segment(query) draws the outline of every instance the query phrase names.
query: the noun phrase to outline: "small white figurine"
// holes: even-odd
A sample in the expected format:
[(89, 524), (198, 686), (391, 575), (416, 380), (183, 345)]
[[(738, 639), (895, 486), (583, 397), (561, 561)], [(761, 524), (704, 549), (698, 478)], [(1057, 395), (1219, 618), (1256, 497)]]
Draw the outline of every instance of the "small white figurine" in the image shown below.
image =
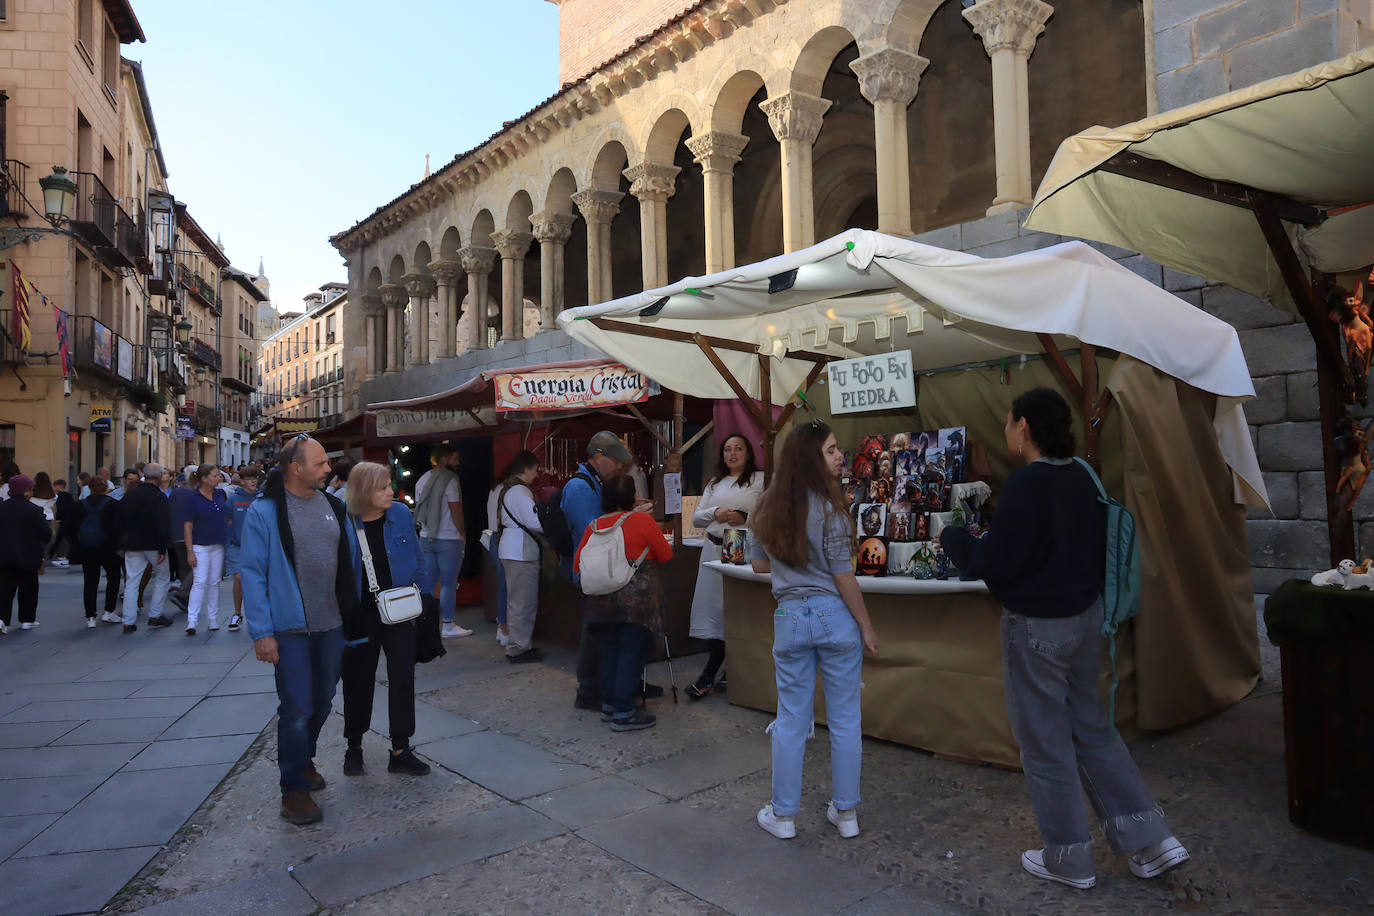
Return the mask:
[(1374, 572), (1371, 568), (1374, 564), (1374, 559), (1366, 558), (1363, 562), (1353, 567), (1352, 573), (1345, 578), (1344, 589), (1349, 590), (1361, 588), (1374, 589)]
[(1311, 578), (1311, 584), (1318, 586), (1345, 586), (1349, 576), (1353, 574), (1355, 564), (1353, 560), (1345, 559), (1338, 564), (1337, 568), (1314, 574)]

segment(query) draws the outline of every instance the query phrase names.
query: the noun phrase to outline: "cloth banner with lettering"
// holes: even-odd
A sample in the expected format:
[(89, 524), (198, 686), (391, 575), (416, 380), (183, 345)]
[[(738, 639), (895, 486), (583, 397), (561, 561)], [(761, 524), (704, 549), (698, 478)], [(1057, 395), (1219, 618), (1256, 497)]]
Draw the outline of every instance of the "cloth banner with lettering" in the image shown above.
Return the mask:
[(10, 333), (17, 348), (22, 352), (27, 353), (31, 343), (30, 314), (30, 300), (29, 295), (32, 285), (24, 276), (18, 264), (11, 260), (9, 266), (11, 270), (13, 311)]
[(66, 312), (54, 305), (53, 310), (58, 343), (58, 352), (63, 378), (71, 376), (71, 360), (68, 329), (68, 316)]
[(615, 364), (576, 368), (565, 368), (494, 374), (492, 380), (495, 390), (495, 405), (498, 412), (578, 410), (643, 402), (658, 391), (658, 386), (641, 373), (622, 365)]

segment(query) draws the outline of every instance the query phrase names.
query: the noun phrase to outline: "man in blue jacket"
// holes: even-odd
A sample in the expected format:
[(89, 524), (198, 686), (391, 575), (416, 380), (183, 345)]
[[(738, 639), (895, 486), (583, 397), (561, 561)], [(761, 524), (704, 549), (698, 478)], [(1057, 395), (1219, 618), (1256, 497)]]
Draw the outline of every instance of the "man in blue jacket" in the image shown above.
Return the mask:
[(339, 679), (344, 644), (365, 638), (353, 564), (359, 548), (343, 504), (319, 489), (331, 469), (324, 447), (304, 433), (288, 442), (279, 455), (283, 484), (271, 486), (246, 511), (241, 535), (240, 562), (244, 613), (258, 660), (273, 664), (279, 702), (278, 751), (282, 796), (281, 815), (295, 825), (320, 821), (323, 813), (308, 793), (326, 786), (313, 761), (319, 734), (329, 715)]
[(242, 591), (240, 555), (243, 528), (247, 510), (261, 495), (258, 491), (259, 469), (254, 465), (248, 465), (238, 473), (239, 484), (231, 488), (228, 495), (228, 505), (230, 512), (228, 527), (228, 541), (224, 571), (227, 576), (232, 576), (233, 586), (234, 613), (228, 627), (229, 631), (237, 631), (242, 621)]

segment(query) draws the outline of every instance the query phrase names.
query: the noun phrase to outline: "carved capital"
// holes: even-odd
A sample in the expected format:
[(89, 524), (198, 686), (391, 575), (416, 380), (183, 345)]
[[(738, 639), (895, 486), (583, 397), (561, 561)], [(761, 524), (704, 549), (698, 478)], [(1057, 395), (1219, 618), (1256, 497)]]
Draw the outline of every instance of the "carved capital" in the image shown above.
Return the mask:
[(823, 116), (832, 104), (829, 100), (792, 89), (783, 95), (764, 100), (760, 106), (767, 117), (776, 138), (780, 141), (796, 139), (810, 144), (814, 143), (822, 125)]
[(572, 199), (588, 224), (610, 223), (620, 211), (620, 202), (624, 196), (623, 192), (588, 189), (573, 194)]
[(366, 293), (361, 298), (365, 315), (370, 316), (375, 316), (381, 314), (384, 307), (382, 297), (379, 293)]
[(434, 294), (434, 278), (427, 274), (406, 274), (400, 281), (406, 285), (406, 295), (413, 299), (427, 299)]
[(458, 254), (464, 271), (470, 274), (486, 274), (491, 272), (495, 265), (498, 254), (495, 248), (479, 246), (469, 246), (459, 250)]
[(542, 244), (564, 244), (571, 238), (571, 227), (576, 218), (573, 214), (565, 214), (552, 211), (543, 211), (531, 215), (530, 220), (532, 225), (534, 237)]
[(1038, 35), (1044, 31), (1046, 22), (1054, 11), (1050, 5), (1040, 0), (980, 0), (977, 4), (963, 11), (963, 16), (983, 42), (990, 57), (999, 51), (1009, 49), (1027, 56), (1033, 51)]
[(453, 286), (464, 276), (464, 269), (460, 261), (448, 259), (440, 259), (432, 262), (427, 266), (440, 285)]
[(887, 99), (894, 100), (904, 105), (909, 104), (917, 93), (920, 79), (930, 62), (927, 58), (895, 48), (886, 48), (858, 58), (849, 65), (858, 77), (862, 94), (872, 103)]
[(503, 260), (519, 260), (525, 257), (534, 238), (532, 233), (519, 230), (501, 230), (492, 233), (491, 237), (499, 254)]
[(404, 308), (408, 305), (409, 297), (405, 288), (398, 284), (382, 284), (378, 290), (382, 304), (388, 308)]
[(732, 173), (734, 167), (740, 160), (744, 149), (749, 141), (748, 136), (718, 131), (710, 131), (687, 139), (685, 143), (693, 155), (696, 162), (702, 167), (702, 171)]
[(681, 169), (677, 166), (646, 162), (642, 162), (623, 170), (622, 174), (631, 182), (630, 193), (641, 201), (652, 201), (663, 202), (673, 196), (676, 190), (675, 179)]

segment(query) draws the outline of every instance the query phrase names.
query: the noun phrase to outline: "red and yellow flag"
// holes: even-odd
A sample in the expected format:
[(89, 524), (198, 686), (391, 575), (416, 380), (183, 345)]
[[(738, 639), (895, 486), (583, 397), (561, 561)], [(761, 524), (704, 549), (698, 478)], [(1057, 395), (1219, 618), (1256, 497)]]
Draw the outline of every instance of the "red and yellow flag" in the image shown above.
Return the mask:
[(11, 270), (13, 311), (12, 318), (11, 336), (20, 351), (27, 353), (31, 342), (30, 321), (30, 308), (29, 291), (32, 287), (15, 261), (10, 261), (9, 266)]

